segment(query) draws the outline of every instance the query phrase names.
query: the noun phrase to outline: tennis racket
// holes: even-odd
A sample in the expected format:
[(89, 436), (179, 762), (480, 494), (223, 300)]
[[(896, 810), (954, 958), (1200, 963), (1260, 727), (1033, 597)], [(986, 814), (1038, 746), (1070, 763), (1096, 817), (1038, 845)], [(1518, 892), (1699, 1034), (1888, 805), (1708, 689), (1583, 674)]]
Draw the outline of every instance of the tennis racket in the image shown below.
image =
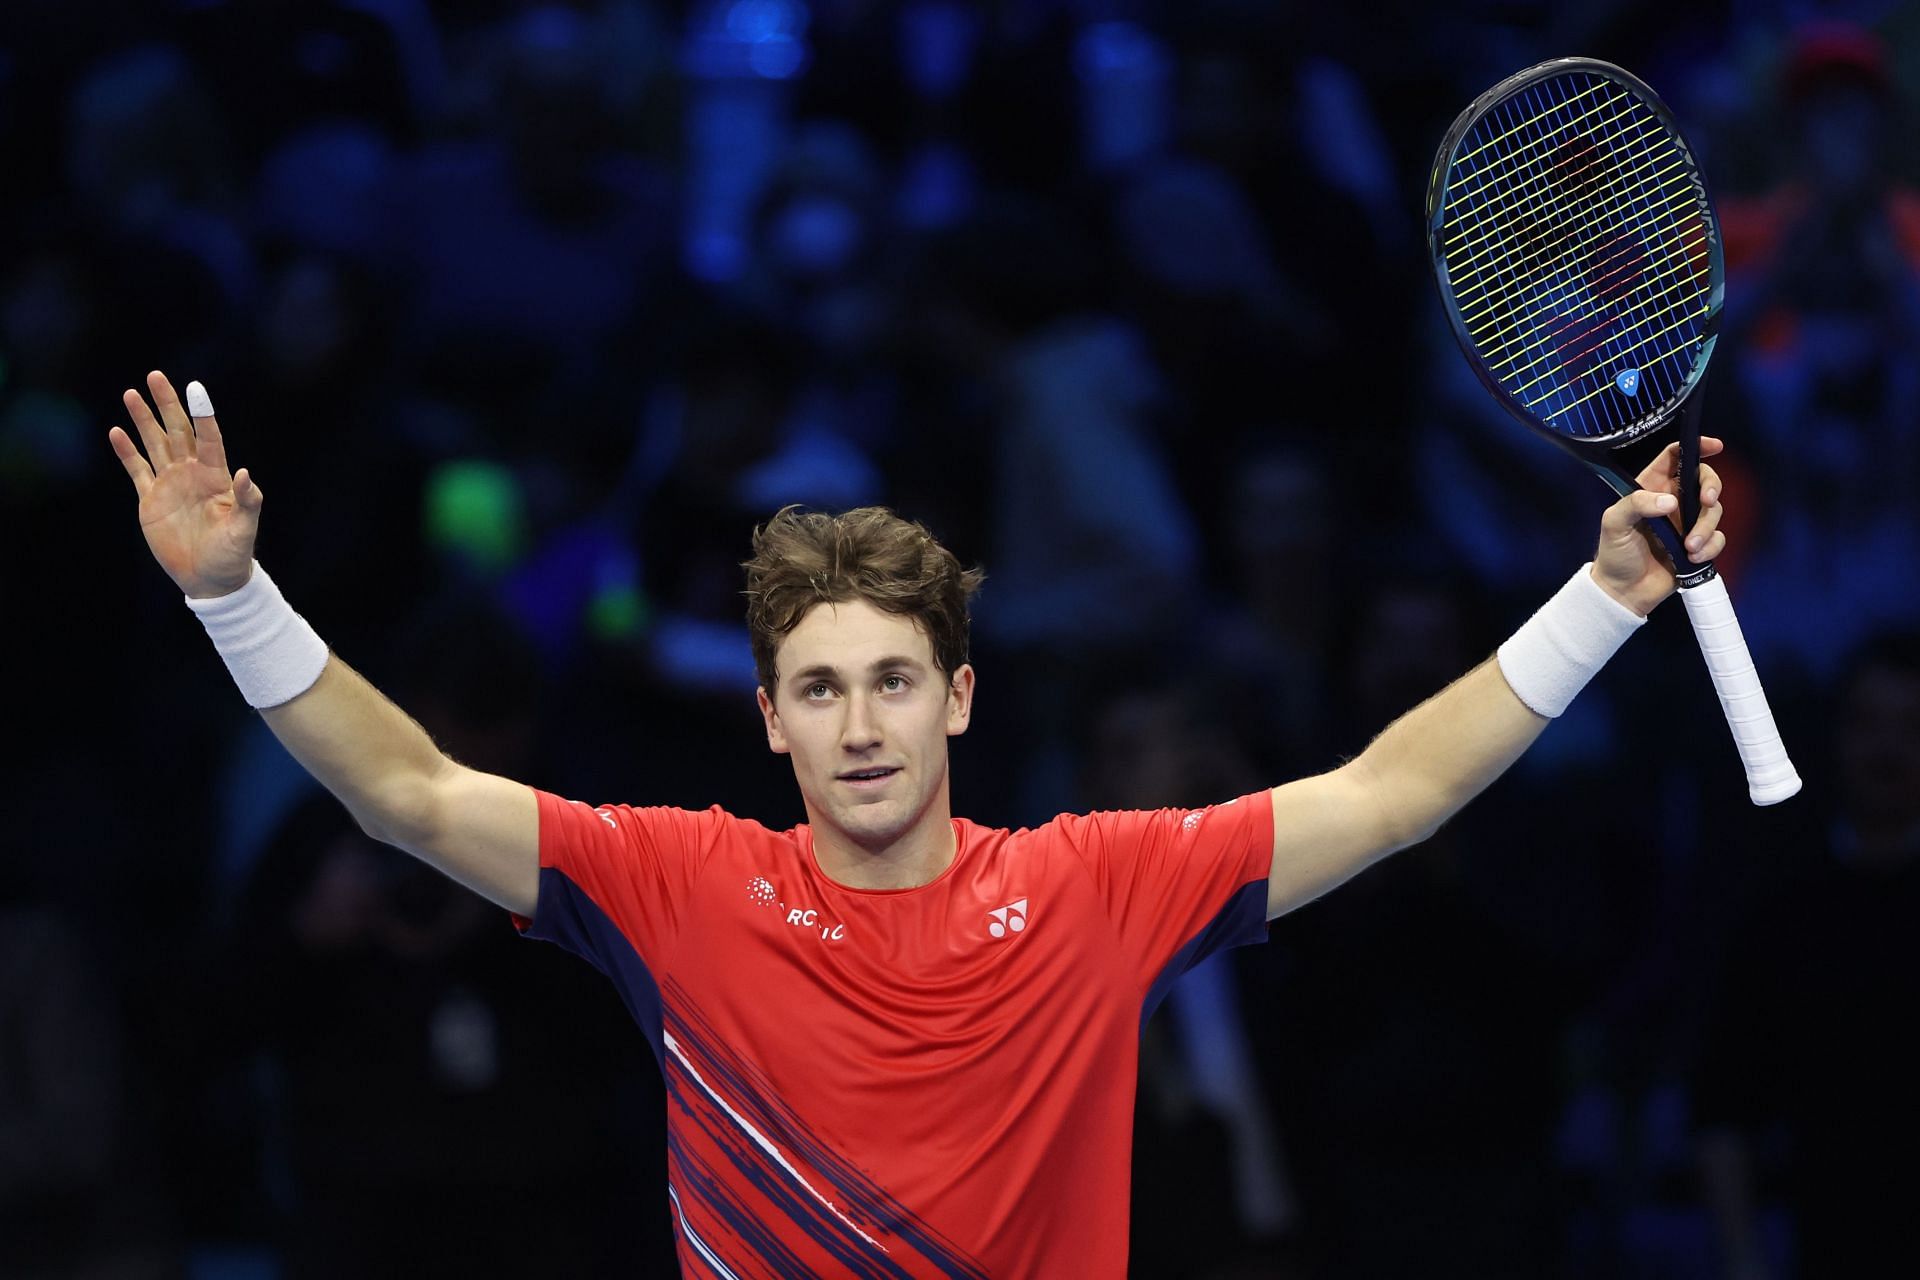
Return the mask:
[[(1699, 420), (1703, 381), (1717, 336), (1725, 287), (1720, 234), (1700, 171), (1668, 108), (1646, 84), (1616, 66), (1590, 58), (1563, 58), (1542, 63), (1502, 81), (1473, 102), (1451, 125), (1436, 157), (1426, 206), (1434, 272), (1454, 334), (1480, 382), (1520, 423), (1577, 457), (1622, 496), (1633, 491), (1646, 456), (1679, 435), (1681, 529), (1691, 529), (1698, 514)], [(1670, 521), (1649, 523), (1664, 546), (1742, 760), (1754, 804), (1773, 804), (1798, 792), (1801, 783), (1781, 740), (1723, 581), (1710, 564), (1692, 565)]]

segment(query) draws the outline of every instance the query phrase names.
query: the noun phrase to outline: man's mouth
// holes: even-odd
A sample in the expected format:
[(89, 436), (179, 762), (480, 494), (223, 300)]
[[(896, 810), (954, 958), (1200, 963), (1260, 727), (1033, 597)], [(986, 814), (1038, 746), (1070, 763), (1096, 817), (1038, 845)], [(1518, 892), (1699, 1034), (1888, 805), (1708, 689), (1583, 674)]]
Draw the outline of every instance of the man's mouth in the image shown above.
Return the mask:
[(877, 786), (900, 771), (898, 767), (877, 766), (869, 768), (845, 771), (837, 776), (839, 780), (857, 787), (870, 787)]

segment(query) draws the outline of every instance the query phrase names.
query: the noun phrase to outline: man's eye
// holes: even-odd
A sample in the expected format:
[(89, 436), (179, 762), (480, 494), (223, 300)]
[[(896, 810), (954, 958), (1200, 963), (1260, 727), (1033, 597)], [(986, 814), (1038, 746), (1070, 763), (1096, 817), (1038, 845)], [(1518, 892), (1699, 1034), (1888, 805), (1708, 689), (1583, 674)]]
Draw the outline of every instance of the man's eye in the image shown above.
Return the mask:
[(883, 679), (881, 688), (887, 692), (899, 692), (907, 688), (907, 680), (901, 675), (889, 675)]
[(831, 691), (830, 687), (823, 683), (817, 683), (808, 687), (804, 695), (810, 699), (821, 699), (830, 695)]

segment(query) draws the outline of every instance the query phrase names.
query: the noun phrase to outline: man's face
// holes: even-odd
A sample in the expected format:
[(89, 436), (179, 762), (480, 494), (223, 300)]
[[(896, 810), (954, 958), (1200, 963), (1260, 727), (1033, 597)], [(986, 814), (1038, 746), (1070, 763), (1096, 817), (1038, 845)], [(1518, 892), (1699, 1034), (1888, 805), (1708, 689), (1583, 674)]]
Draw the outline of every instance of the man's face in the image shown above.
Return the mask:
[(949, 679), (935, 664), (930, 639), (913, 620), (857, 600), (813, 607), (776, 650), (778, 687), (758, 692), (771, 749), (792, 756), (796, 777), (818, 837), (823, 826), (870, 852), (882, 851), (929, 823), (946, 823), (947, 737), (964, 732), (969, 720), (974, 671), (964, 664)]

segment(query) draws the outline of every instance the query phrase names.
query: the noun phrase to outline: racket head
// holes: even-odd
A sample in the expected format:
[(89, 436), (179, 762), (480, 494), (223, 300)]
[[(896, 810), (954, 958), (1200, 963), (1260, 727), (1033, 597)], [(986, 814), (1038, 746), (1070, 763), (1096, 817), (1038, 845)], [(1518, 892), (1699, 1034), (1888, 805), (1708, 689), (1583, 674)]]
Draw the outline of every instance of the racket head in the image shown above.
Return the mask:
[(1436, 155), (1427, 201), (1429, 243), (1437, 285), (1455, 336), (1480, 381), (1517, 420), (1617, 479), (1621, 474), (1616, 452), (1668, 424), (1704, 376), (1718, 330), (1725, 289), (1721, 237), (1700, 167), (1668, 108), (1652, 89), (1623, 69), (1596, 59), (1574, 57), (1546, 61), (1503, 80), (1471, 103), (1451, 125)]

